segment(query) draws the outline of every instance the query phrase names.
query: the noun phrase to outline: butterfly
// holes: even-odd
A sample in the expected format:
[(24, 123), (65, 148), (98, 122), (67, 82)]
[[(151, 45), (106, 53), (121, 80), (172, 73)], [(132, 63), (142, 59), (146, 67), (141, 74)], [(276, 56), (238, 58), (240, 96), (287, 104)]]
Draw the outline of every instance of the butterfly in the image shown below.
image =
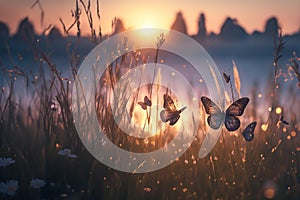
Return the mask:
[(283, 116), (282, 114), (279, 120), (279, 122), (280, 122), (286, 125), (289, 125), (289, 122), (285, 121), (283, 117)]
[(164, 106), (165, 110), (161, 111), (160, 115), (161, 119), (163, 122), (167, 122), (169, 121), (171, 126), (175, 124), (179, 120), (180, 116), (180, 113), (186, 109), (186, 107), (184, 107), (179, 110), (178, 111), (174, 103), (174, 102), (171, 97), (167, 94), (165, 94), (163, 95), (164, 101), (163, 108)]
[(226, 82), (227, 84), (230, 80), (230, 75), (227, 75), (227, 74), (223, 72), (222, 74), (224, 79)]
[(149, 107), (152, 106), (152, 103), (150, 99), (146, 96), (144, 98), (144, 102), (138, 102), (138, 103), (142, 108), (144, 110), (148, 109), (147, 108), (148, 105)]
[(252, 141), (254, 137), (254, 131), (257, 124), (257, 122), (253, 122), (251, 123), (246, 127), (242, 133), (244, 138), (245, 138), (246, 141)]
[(208, 124), (211, 128), (216, 130), (217, 129), (221, 126), (223, 118), (225, 117), (225, 119), (224, 124), (228, 131), (233, 131), (237, 130), (240, 126), (240, 120), (236, 117), (242, 115), (249, 101), (249, 98), (245, 97), (239, 99), (235, 101), (226, 109), (225, 114), (210, 98), (204, 96), (200, 98), (204, 106), (206, 113), (210, 115), (207, 119)]

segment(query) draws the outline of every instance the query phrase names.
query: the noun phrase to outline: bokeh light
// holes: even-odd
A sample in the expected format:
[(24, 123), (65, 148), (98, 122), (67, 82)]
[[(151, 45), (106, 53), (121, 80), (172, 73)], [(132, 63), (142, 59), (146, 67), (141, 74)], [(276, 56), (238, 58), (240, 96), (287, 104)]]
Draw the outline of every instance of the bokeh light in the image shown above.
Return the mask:
[(277, 115), (278, 113), (278, 115), (282, 113), (282, 111), (281, 107), (277, 107), (275, 111)]

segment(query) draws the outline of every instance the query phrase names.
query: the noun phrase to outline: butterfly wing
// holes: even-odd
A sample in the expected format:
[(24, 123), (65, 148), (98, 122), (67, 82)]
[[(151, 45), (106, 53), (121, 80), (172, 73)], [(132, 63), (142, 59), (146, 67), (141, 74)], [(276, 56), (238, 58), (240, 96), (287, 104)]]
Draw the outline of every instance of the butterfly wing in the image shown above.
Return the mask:
[(204, 106), (205, 110), (207, 114), (219, 114), (221, 113), (221, 109), (209, 98), (204, 96), (200, 98), (202, 99), (201, 100)]
[(173, 117), (174, 118), (170, 118), (170, 124), (172, 127), (175, 123), (176, 125), (177, 120), (178, 121), (180, 117), (179, 113), (178, 115)]
[(164, 122), (170, 121), (170, 125), (172, 126), (176, 124), (180, 117), (180, 113), (186, 109), (186, 107), (184, 107), (179, 110), (177, 110), (173, 100), (172, 99), (168, 94), (164, 94), (163, 99), (164, 97), (164, 103), (163, 108), (164, 106), (165, 110), (161, 111), (160, 116), (161, 116), (161, 120)]
[(214, 115), (210, 115), (207, 119), (207, 121), (210, 127), (215, 130), (219, 129), (222, 123), (222, 118), (223, 118), (221, 114), (212, 114)]
[(232, 115), (226, 115), (225, 120), (225, 127), (226, 127), (228, 131), (236, 131), (240, 126), (240, 120), (236, 117)]
[(284, 125), (289, 125), (289, 122), (288, 122), (284, 120), (282, 120), (282, 123), (286, 124)]
[(222, 74), (224, 79), (226, 82), (227, 84), (230, 80), (230, 75), (227, 75), (227, 74), (223, 72)]
[(143, 108), (141, 109), (146, 110), (147, 109), (147, 105), (143, 102), (138, 102), (138, 104)]
[(249, 102), (249, 98), (245, 97), (243, 97), (234, 102), (227, 108), (226, 113), (225, 121), (225, 125), (228, 131), (233, 131), (237, 130), (240, 126), (240, 120), (235, 116), (240, 116), (243, 114), (246, 107)]
[(201, 96), (201, 100), (205, 109), (205, 112), (210, 115), (207, 119), (207, 121), (208, 123), (211, 128), (216, 130), (217, 129), (221, 126), (223, 117), (222, 111), (221, 110), (210, 98), (203, 96), (202, 98)]
[(279, 120), (281, 122), (286, 125), (289, 125), (289, 123), (283, 119), (283, 115), (282, 114)]
[(170, 125), (174, 125), (178, 120), (180, 116), (179, 113), (180, 115), (179, 111), (176, 111), (174, 112), (170, 110), (163, 110), (162, 112), (161, 110), (160, 116), (162, 121), (165, 122), (170, 121)]
[(182, 108), (178, 111), (174, 112), (173, 116), (174, 117), (170, 118), (170, 124), (171, 126), (175, 124), (179, 119), (180, 117), (180, 113), (184, 111), (187, 107), (184, 107)]
[(226, 115), (241, 116), (243, 114), (246, 107), (249, 102), (249, 98), (245, 97), (241, 98), (234, 102), (228, 107), (226, 111)]
[(167, 110), (173, 111), (173, 112), (177, 111), (176, 107), (173, 100), (172, 99), (168, 94), (164, 94), (163, 96), (164, 100), (164, 104), (163, 107)]
[(187, 107), (184, 107), (182, 108), (178, 111), (180, 113), (184, 111)]
[(148, 106), (152, 106), (152, 103), (150, 99), (146, 96), (144, 98), (144, 103)]
[(254, 137), (254, 131), (257, 124), (257, 122), (253, 122), (249, 124), (245, 129), (242, 134), (246, 141), (252, 141)]

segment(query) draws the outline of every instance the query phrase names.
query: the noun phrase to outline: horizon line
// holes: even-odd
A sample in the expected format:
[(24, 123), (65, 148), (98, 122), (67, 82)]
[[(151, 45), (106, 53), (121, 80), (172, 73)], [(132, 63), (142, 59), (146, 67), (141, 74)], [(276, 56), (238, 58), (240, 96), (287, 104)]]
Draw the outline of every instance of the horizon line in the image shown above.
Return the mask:
[[(49, 24), (47, 28), (41, 29), (40, 31), (36, 29), (36, 22), (31, 19), (28, 15), (21, 18), (20, 18), (14, 32), (11, 32), (11, 30), (10, 23), (5, 22), (0, 19), (0, 23), (1, 23), (5, 24), (8, 28), (9, 33), (9, 37), (13, 37), (13, 36), (17, 35), (20, 25), (24, 20), (28, 19), (28, 20), (33, 26), (34, 33), (41, 35), (46, 32), (49, 34), (50, 30), (54, 28), (57, 28), (64, 37), (72, 36), (76, 36), (76, 30), (77, 32), (76, 26), (69, 30), (69, 34), (66, 34), (61, 23), (60, 26)], [(300, 33), (300, 27), (296, 30), (292, 32), (286, 33), (284, 31), (277, 16), (273, 15), (272, 15), (265, 20), (264, 21), (264, 30), (261, 31), (257, 29), (255, 29), (251, 32), (247, 31), (245, 27), (241, 24), (239, 22), (238, 18), (228, 16), (224, 18), (223, 22), (218, 31), (219, 32), (210, 31), (206, 30), (206, 36), (209, 37), (209, 36), (214, 34), (216, 35), (220, 35), (222, 27), (225, 23), (227, 19), (236, 20), (238, 26), (240, 26), (246, 33), (249, 36), (253, 35), (256, 32), (260, 33), (264, 33), (267, 23), (270, 19), (274, 18), (277, 20), (278, 26), (282, 31), (284, 36), (289, 36), (294, 35)], [(178, 11), (175, 15), (173, 22), (167, 27), (161, 27), (157, 26), (149, 27), (150, 28), (155, 28), (170, 29), (170, 31), (172, 26), (176, 21), (176, 15), (179, 13), (183, 13), (182, 11)], [(118, 17), (114, 18), (119, 20), (123, 23), (125, 32), (126, 31), (128, 30), (139, 29), (143, 27), (134, 28), (133, 26), (126, 27), (124, 24), (127, 22), (122, 19)], [(186, 21), (183, 17), (186, 28), (186, 32), (187, 31), (186, 35), (191, 36), (196, 36), (199, 32), (199, 27), (198, 25), (197, 33), (192, 34), (188, 33), (188, 25)], [(82, 32), (83, 29), (81, 29), (81, 36), (86, 37), (90, 36), (90, 30), (88, 27), (85, 32)], [(113, 28), (111, 31), (103, 32), (102, 33), (103, 36), (109, 35), (113, 34), (115, 30)], [(203, 14), (206, 15), (202, 12), (200, 12), (199, 15)], [(199, 17), (198, 18), (197, 23), (199, 23)], [(81, 28), (82, 28), (83, 25), (81, 23)], [(94, 23), (94, 26), (96, 26), (96, 23)], [(98, 33), (98, 31), (95, 32)]]

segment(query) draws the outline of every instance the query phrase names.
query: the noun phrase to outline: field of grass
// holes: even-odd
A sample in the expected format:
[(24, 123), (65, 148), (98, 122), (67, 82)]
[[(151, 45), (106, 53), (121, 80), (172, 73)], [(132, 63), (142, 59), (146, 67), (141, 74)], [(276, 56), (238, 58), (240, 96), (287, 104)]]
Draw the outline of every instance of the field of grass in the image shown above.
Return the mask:
[[(71, 91), (73, 80), (76, 70), (72, 70), (68, 79), (63, 79), (55, 67), (45, 55), (41, 54), (47, 65), (41, 67), (39, 76), (31, 76), (24, 73), (21, 68), (2, 68), (3, 75), (6, 85), (3, 85), (0, 97), (1, 121), (0, 125), (1, 135), (1, 157), (10, 157), (16, 162), (8, 166), (0, 168), (1, 180), (5, 183), (10, 180), (18, 180), (18, 189), (13, 196), (1, 192), (1, 198), (18, 199), (30, 199), (34, 198), (55, 199), (63, 198), (76, 199), (263, 199), (269, 197), (276, 199), (299, 199), (300, 142), (299, 111), (300, 110), (298, 88), (291, 88), (289, 95), (291, 103), (280, 105), (280, 98), (287, 98), (275, 89), (276, 95), (270, 97), (266, 94), (257, 94), (255, 90), (249, 94), (250, 102), (243, 117), (244, 121), (258, 121), (254, 141), (246, 142), (242, 136), (240, 129), (233, 134), (223, 130), (221, 137), (216, 145), (206, 158), (198, 159), (198, 152), (203, 139), (201, 133), (205, 127), (205, 121), (200, 123), (199, 133), (189, 149), (178, 159), (170, 165), (158, 171), (140, 174), (135, 174), (120, 172), (105, 166), (91, 156), (83, 146), (76, 132), (71, 111)], [(129, 148), (149, 148), (141, 141), (131, 141), (124, 136), (109, 136), (117, 144), (121, 142)], [(273, 105), (274, 109), (267, 114), (269, 120), (264, 120), (257, 112), (255, 103), (260, 95), (264, 96), (264, 110)], [(105, 112), (104, 118), (99, 118), (99, 122), (117, 135), (118, 130), (109, 112)], [(27, 91), (29, 96), (27, 100), (18, 94), (19, 87), (14, 86), (18, 79), (24, 84), (23, 91)], [(44, 180), (46, 184), (42, 188), (35, 189), (30, 186), (30, 181), (36, 178)], [(112, 72), (107, 74), (107, 78), (111, 80), (110, 85), (117, 79), (116, 70), (108, 69)], [(97, 110), (103, 110), (107, 99), (99, 97)], [(59, 151), (67, 148), (73, 153), (60, 155)], [(282, 123), (279, 118), (284, 113), (284, 120), (288, 119), (289, 125)], [(138, 147), (130, 147), (134, 142)], [(269, 88), (272, 92), (273, 82)], [(275, 110), (280, 107), (281, 111)]]

